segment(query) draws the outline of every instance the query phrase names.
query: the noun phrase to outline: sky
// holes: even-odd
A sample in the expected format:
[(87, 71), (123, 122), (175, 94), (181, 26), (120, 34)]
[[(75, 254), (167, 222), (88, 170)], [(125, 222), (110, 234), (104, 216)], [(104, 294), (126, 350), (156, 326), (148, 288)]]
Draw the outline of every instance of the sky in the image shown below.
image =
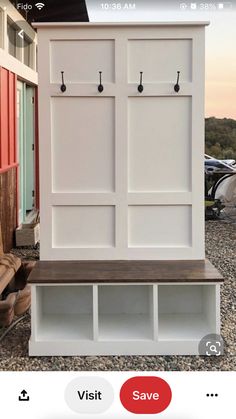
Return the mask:
[[(214, 116), (221, 118), (226, 117), (236, 119), (236, 3), (232, 3), (234, 7), (229, 11), (187, 11), (179, 11), (179, 5), (173, 10), (167, 10), (167, 4), (162, 0), (136, 0), (137, 9), (129, 12), (109, 11), (102, 10), (100, 1), (94, 0), (86, 0), (90, 21), (158, 21), (188, 20), (210, 21), (210, 25), (206, 27), (206, 66), (205, 113), (206, 117)], [(160, 11), (160, 4), (163, 3), (163, 10)], [(191, 2), (187, 1), (189, 7)], [(135, 0), (130, 2), (135, 3)]]
[(236, 119), (236, 12), (217, 14), (215, 13), (210, 16), (211, 23), (206, 29), (206, 101), (205, 110), (206, 116), (225, 117)]

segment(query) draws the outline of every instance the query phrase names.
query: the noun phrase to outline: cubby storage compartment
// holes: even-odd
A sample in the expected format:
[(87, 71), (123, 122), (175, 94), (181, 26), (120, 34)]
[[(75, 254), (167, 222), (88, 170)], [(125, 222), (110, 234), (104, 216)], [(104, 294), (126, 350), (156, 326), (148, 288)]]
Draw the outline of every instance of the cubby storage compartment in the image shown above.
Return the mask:
[(158, 286), (158, 340), (199, 340), (206, 335), (210, 333), (218, 333), (216, 321), (217, 317), (217, 301), (216, 287), (211, 285), (162, 285)]
[(93, 290), (92, 286), (63, 286), (40, 286), (36, 287), (37, 311), (36, 337), (40, 341), (54, 341), (58, 340), (62, 341), (79, 340), (89, 340), (93, 339)]
[(106, 285), (98, 287), (98, 314), (99, 318), (98, 325), (98, 332), (99, 340), (105, 340), (109, 341), (114, 340), (121, 340), (125, 341), (130, 340), (148, 340), (153, 339), (153, 286), (145, 285)]

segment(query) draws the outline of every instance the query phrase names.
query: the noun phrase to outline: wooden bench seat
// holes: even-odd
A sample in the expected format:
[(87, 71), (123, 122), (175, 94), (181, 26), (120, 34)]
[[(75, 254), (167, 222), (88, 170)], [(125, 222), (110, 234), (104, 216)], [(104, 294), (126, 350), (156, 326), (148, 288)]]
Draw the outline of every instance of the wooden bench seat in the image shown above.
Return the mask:
[(187, 282), (191, 283), (200, 282), (223, 282), (223, 278), (212, 264), (207, 260), (203, 261), (198, 260), (194, 261), (38, 261), (36, 264), (29, 277), (28, 282), (32, 284), (45, 284), (49, 283), (53, 284), (68, 283), (105, 283), (109, 282), (116, 283), (123, 283), (127, 282), (134, 283), (140, 283), (147, 282), (151, 283), (162, 282)]

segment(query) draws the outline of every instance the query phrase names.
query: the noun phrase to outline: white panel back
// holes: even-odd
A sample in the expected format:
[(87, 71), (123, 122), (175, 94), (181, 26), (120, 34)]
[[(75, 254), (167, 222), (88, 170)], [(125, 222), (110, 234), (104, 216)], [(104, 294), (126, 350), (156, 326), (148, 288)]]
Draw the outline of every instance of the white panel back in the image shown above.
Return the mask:
[(53, 225), (53, 247), (72, 247), (109, 247), (114, 246), (114, 242), (115, 238), (114, 234), (114, 208), (111, 206), (55, 206), (52, 211)]
[(83, 314), (88, 313), (86, 314), (92, 313), (93, 301), (93, 297), (92, 293), (93, 291), (91, 286), (64, 286), (60, 287), (50, 286), (41, 287), (42, 299), (42, 304), (41, 309), (44, 314), (63, 314), (61, 313), (70, 314), (74, 314), (79, 313)]
[(191, 40), (175, 39), (164, 39), (160, 40), (150, 39), (142, 39), (138, 40), (130, 40), (128, 43), (129, 77), (129, 82), (137, 82), (140, 70), (144, 72), (144, 82), (173, 82), (175, 76), (177, 71), (181, 71), (181, 81), (186, 81), (190, 82), (192, 79), (192, 44)]
[(114, 115), (114, 98), (108, 98), (76, 97), (70, 98), (66, 97), (64, 98), (52, 98), (51, 108), (52, 120), (52, 166), (53, 188), (53, 192), (81, 192), (114, 191), (115, 160)]
[(98, 82), (98, 72), (103, 70), (103, 79), (107, 82), (114, 82), (115, 69), (114, 66), (114, 40), (91, 40), (56, 40), (51, 42), (51, 80), (53, 83), (57, 83), (61, 81), (61, 71), (65, 71), (65, 77), (68, 82)]
[(129, 206), (129, 247), (191, 247), (191, 229), (192, 225), (191, 216), (191, 208), (188, 206), (160, 206), (149, 205), (145, 206)]
[(108, 286), (106, 285), (98, 287), (99, 307), (98, 309), (101, 314), (122, 314), (126, 313), (135, 314), (145, 313), (148, 314), (150, 309), (150, 302), (151, 300), (150, 295), (152, 291), (152, 287), (150, 286), (128, 285), (120, 286)]
[(158, 301), (159, 313), (177, 314), (178, 313), (203, 313), (203, 294), (205, 291), (205, 286), (198, 285), (194, 285), (188, 286), (181, 285), (181, 287), (177, 285), (171, 285), (167, 286), (158, 286)]
[(146, 97), (144, 98), (129, 98), (129, 191), (191, 191), (191, 99), (187, 97)]

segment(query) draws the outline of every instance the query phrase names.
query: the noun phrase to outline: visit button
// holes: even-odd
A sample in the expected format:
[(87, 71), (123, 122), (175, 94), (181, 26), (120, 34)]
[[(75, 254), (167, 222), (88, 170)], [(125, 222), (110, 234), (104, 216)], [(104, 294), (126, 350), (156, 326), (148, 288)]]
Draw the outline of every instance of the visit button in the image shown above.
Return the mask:
[(169, 405), (171, 401), (172, 395), (171, 389), (168, 383), (164, 380), (158, 377), (150, 376), (139, 376), (128, 379), (121, 388), (120, 393), (120, 399), (122, 404), (124, 408), (130, 412), (137, 414), (155, 414), (160, 413), (166, 409)]

